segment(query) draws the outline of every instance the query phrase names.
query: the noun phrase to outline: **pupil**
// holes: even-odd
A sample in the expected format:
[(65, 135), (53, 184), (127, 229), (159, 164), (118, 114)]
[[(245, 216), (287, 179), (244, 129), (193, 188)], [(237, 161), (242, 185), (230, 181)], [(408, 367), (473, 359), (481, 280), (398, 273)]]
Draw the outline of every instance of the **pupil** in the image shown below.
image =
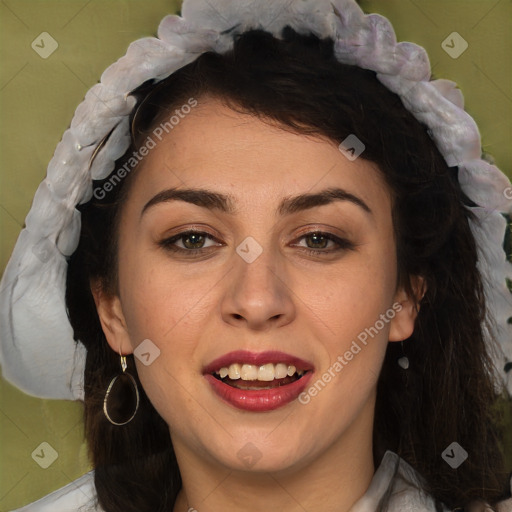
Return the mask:
[(203, 235), (197, 234), (190, 234), (186, 236), (185, 240), (192, 240), (195, 238), (199, 239), (199, 241), (192, 242), (191, 244), (187, 244), (185, 241), (184, 245), (187, 246), (192, 245), (193, 247), (191, 248), (199, 248), (196, 246), (200, 246), (203, 242)]
[[(317, 244), (322, 242), (326, 242), (328, 240), (322, 235), (320, 235), (316, 233), (312, 233), (314, 234), (309, 235), (308, 239), (316, 239), (317, 241), (312, 243)], [(322, 248), (325, 247), (325, 244), (321, 246)], [(318, 239), (321, 239), (321, 242), (318, 241)], [(315, 248), (317, 248), (316, 246)], [(308, 245), (309, 247), (309, 244)]]

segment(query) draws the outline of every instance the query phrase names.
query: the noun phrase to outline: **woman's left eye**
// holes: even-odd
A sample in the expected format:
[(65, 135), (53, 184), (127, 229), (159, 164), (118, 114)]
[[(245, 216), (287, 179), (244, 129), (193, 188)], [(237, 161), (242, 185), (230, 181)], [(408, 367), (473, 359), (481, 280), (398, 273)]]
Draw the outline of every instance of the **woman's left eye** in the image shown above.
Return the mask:
[[(207, 232), (197, 231), (192, 230), (177, 234), (172, 237), (163, 240), (158, 244), (169, 251), (185, 253), (190, 257), (201, 254), (212, 247), (222, 245), (217, 239)], [(339, 251), (352, 249), (356, 246), (349, 241), (338, 237), (330, 233), (318, 231), (313, 231), (302, 235), (295, 240), (306, 240), (306, 246), (302, 245), (294, 244), (294, 246), (303, 248), (307, 252), (314, 255), (328, 254)], [(204, 244), (208, 239), (218, 243), (206, 246)], [(329, 243), (333, 244), (335, 248), (327, 248)], [(182, 246), (176, 244), (180, 242)]]
[[(330, 233), (318, 231), (314, 231), (305, 234), (298, 238), (298, 240), (307, 239), (312, 240), (312, 244), (315, 247), (306, 246), (305, 249), (308, 253), (316, 255), (321, 254), (327, 254), (344, 250), (350, 250), (355, 248), (354, 244), (348, 240), (340, 238)], [(325, 247), (330, 241), (334, 246), (334, 248), (328, 249)], [(304, 247), (303, 245), (298, 247)]]

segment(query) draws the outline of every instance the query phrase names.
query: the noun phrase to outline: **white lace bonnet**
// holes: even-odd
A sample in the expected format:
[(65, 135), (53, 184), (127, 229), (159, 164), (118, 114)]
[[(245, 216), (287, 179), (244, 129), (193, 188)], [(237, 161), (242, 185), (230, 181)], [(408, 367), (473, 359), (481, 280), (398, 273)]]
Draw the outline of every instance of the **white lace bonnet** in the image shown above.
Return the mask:
[[(509, 179), (495, 166), (482, 159), (480, 136), (475, 122), (464, 110), (462, 94), (450, 80), (432, 80), (428, 57), (423, 47), (407, 42), (397, 43), (393, 28), (387, 19), (377, 14), (365, 15), (353, 0), (184, 0), (181, 16), (168, 15), (160, 22), (157, 38), (147, 37), (131, 42), (126, 54), (104, 71), (100, 82), (92, 87), (76, 110), (69, 129), (64, 134), (47, 169), (47, 174), (37, 190), (32, 205), (0, 283), (0, 361), (4, 378), (29, 394), (43, 398), (84, 400), (85, 346), (74, 341), (65, 306), (66, 260), (76, 249), (80, 233), (80, 214), (75, 207), (92, 199), (93, 180), (104, 179), (114, 170), (114, 163), (128, 148), (130, 142), (128, 118), (136, 102), (130, 92), (149, 79), (160, 81), (207, 51), (224, 52), (232, 48), (234, 35), (250, 28), (262, 28), (279, 37), (283, 27), (289, 25), (297, 31), (335, 39), (335, 56), (339, 61), (375, 71), (379, 80), (389, 89), (399, 95), (407, 109), (425, 125), (449, 166), (458, 166), (462, 189), (479, 207), (471, 208), (478, 220), (470, 224), (479, 248), (479, 269), (483, 277), (491, 329), (485, 331), (498, 374), (512, 396), (512, 371), (505, 371), (512, 366), (512, 325), (507, 322), (512, 315), (512, 297), (505, 280), (512, 279), (512, 264), (507, 261), (503, 245), (506, 227), (505, 214), (512, 214), (512, 190)], [(91, 158), (100, 142), (112, 130), (112, 134), (90, 164)]]

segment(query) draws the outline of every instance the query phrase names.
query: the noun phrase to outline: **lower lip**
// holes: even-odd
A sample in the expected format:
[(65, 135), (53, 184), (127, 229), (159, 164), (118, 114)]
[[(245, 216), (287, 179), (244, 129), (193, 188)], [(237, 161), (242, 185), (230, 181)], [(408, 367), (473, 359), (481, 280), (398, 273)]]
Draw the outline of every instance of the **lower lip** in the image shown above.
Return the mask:
[(287, 404), (296, 399), (305, 388), (311, 378), (313, 372), (306, 373), (299, 379), (289, 384), (268, 389), (254, 390), (245, 390), (236, 388), (228, 385), (219, 380), (212, 375), (208, 374), (204, 376), (210, 384), (213, 390), (222, 400), (239, 409), (255, 412), (261, 412), (274, 410)]

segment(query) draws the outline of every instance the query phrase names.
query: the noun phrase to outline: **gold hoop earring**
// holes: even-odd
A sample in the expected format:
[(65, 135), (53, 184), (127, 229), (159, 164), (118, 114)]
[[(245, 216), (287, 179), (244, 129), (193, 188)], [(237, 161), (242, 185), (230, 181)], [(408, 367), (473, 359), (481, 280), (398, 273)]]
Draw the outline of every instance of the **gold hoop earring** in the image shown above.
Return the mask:
[[(127, 365), (125, 356), (121, 356), (121, 361), (122, 373), (112, 379), (107, 389), (103, 404), (103, 411), (107, 419), (114, 425), (124, 425), (128, 423), (134, 418), (139, 406), (139, 393), (137, 384), (134, 378), (131, 374), (126, 372)], [(112, 393), (115, 382), (125, 386), (125, 390), (118, 393), (118, 399), (113, 401), (109, 407), (108, 400), (116, 393)], [(130, 414), (126, 414), (126, 409), (130, 409), (130, 404), (133, 409), (133, 403), (135, 403), (135, 410)], [(127, 392), (126, 384), (134, 389)], [(122, 420), (128, 416), (128, 419)]]

